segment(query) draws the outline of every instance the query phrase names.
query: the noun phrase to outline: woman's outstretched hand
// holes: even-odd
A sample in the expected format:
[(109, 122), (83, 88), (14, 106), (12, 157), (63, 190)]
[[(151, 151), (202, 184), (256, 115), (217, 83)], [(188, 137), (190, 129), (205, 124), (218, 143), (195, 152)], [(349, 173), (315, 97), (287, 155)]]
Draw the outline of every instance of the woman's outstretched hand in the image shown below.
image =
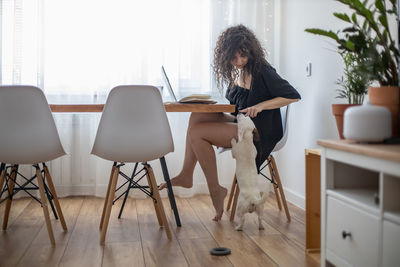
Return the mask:
[(256, 117), (258, 113), (262, 111), (262, 109), (256, 105), (240, 110), (239, 111), (239, 112), (244, 113), (245, 116), (249, 116), (253, 118)]

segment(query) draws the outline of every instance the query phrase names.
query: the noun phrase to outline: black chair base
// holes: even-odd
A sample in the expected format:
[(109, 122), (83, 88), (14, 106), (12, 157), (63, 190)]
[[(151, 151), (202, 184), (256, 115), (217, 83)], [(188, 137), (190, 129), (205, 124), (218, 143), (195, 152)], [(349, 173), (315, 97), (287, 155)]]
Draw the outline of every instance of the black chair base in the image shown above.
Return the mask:
[[(120, 175), (124, 177), (127, 181), (117, 188), (116, 192), (118, 191), (128, 183), (128, 186), (124, 192), (114, 199), (113, 204), (119, 199), (123, 196), (124, 197), (118, 217), (120, 219), (122, 215), (126, 200), (128, 196), (131, 189), (139, 189), (147, 195), (152, 197), (151, 193), (148, 189), (148, 186), (143, 186), (139, 185), (139, 181), (146, 176), (146, 173), (139, 177), (138, 177), (144, 169), (144, 168), (138, 171), (137, 168), (139, 163), (135, 163), (134, 169), (132, 173), (131, 177), (130, 177), (120, 171)], [(165, 159), (164, 157), (159, 159), (160, 161), (164, 179), (167, 185), (169, 202), (172, 209), (174, 213), (176, 223), (178, 227), (181, 227), (181, 223), (173, 191)], [(133, 180), (137, 177), (137, 181)], [(113, 164), (116, 166), (116, 163)]]
[[(27, 193), (28, 195), (39, 203), (42, 204), (40, 200), (35, 196), (31, 193), (29, 191), (35, 190), (39, 190), (39, 187), (32, 181), (37, 178), (36, 174), (30, 178), (24, 176), (18, 172), (19, 165), (11, 165), (7, 167), (5, 163), (1, 163), (0, 168), (0, 176), (4, 169), (5, 171), (9, 168), (14, 167), (9, 174), (6, 173), (4, 184), (0, 189), (0, 204), (8, 199), (12, 200), (13, 198), (18, 192), (23, 191)], [(46, 182), (43, 175), (42, 176), (44, 187), (45, 193), (49, 202), (51, 208), (53, 212), (55, 219), (58, 220), (58, 215), (53, 203), (54, 197), (50, 191)], [(21, 184), (16, 180), (18, 176), (24, 179), (26, 181)], [(9, 188), (9, 182), (11, 178), (14, 184), (13, 189)], [(8, 192), (8, 196), (2, 199), (2, 194)], [(40, 171), (44, 175), (44, 169), (45, 165), (43, 162), (43, 167)], [(15, 176), (13, 179), (13, 172), (15, 172)]]

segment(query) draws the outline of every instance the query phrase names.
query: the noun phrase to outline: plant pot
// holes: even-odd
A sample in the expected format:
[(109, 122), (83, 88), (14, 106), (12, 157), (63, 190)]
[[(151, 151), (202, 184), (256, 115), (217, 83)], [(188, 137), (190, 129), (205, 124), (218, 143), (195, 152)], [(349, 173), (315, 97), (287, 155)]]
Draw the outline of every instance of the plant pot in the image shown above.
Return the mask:
[(369, 102), (374, 105), (384, 106), (384, 107), (388, 108), (391, 113), (392, 119), (392, 133), (393, 137), (397, 137), (400, 133), (399, 128), (399, 87), (395, 86), (382, 86), (380, 87), (369, 87), (368, 90)]
[(344, 139), (343, 132), (343, 116), (346, 109), (353, 106), (358, 106), (358, 104), (332, 104), (332, 110), (333, 114), (335, 117), (339, 135), (340, 137), (340, 139)]

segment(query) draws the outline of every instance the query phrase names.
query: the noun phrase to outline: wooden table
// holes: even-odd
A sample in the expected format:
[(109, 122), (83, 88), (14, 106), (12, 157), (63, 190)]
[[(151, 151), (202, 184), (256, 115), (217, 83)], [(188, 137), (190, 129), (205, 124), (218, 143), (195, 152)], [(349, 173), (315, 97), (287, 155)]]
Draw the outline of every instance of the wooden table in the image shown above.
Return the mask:
[[(163, 103), (167, 113), (168, 112), (235, 112), (235, 106), (228, 104), (192, 104), (172, 103)], [(49, 104), (50, 108), (52, 112), (102, 112), (103, 108), (104, 108), (104, 104)]]

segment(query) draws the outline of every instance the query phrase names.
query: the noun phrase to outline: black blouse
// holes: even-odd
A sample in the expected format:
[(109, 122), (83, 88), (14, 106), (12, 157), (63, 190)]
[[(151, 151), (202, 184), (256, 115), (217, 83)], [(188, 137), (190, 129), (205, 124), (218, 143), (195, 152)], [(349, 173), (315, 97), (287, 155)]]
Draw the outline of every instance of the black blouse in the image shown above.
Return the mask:
[[(257, 75), (253, 76), (252, 84), (250, 90), (237, 86), (228, 89), (226, 96), (230, 103), (236, 105), (233, 115), (237, 115), (238, 111), (247, 107), (253, 106), (261, 102), (272, 99), (276, 97), (280, 97), (292, 99), (300, 99), (301, 97), (299, 93), (285, 80), (278, 75), (273, 67), (267, 66), (263, 66)], [(278, 109), (266, 110), (258, 113), (256, 117), (252, 119), (258, 131), (260, 138), (259, 142), (254, 142), (257, 149), (256, 165), (259, 173), (261, 165), (268, 157), (283, 135), (282, 121), (279, 107)]]

